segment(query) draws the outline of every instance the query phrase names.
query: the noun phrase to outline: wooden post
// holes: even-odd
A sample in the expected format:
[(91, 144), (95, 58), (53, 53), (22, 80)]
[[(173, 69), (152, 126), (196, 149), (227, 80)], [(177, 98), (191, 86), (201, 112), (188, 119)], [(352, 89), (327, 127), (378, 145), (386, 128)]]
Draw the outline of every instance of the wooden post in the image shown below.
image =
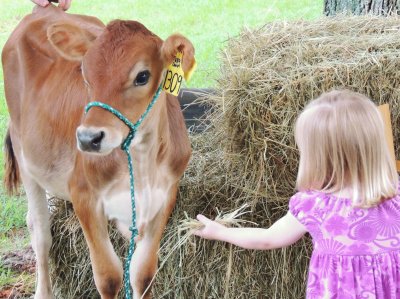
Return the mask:
[(391, 124), (390, 110), (388, 104), (385, 104), (378, 107), (384, 121), (385, 127), (385, 137), (389, 150), (391, 157), (396, 163), (397, 172), (398, 170), (400, 173), (400, 161), (396, 161), (393, 138), (393, 132)]
[(333, 16), (337, 14), (344, 13), (358, 15), (372, 14), (377, 15), (387, 15), (393, 13), (399, 13), (400, 7), (400, 0), (324, 0), (324, 14), (328, 16)]

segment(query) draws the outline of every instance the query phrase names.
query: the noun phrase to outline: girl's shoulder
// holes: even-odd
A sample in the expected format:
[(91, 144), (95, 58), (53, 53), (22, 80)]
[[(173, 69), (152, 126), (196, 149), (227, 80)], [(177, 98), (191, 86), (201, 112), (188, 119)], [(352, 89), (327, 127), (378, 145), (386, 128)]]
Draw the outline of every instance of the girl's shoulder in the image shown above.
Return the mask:
[(314, 190), (310, 190), (308, 191), (300, 191), (295, 194), (290, 198), (289, 203), (289, 209), (292, 213), (294, 212), (297, 214), (301, 209), (301, 211), (306, 212), (312, 210), (315, 205), (320, 205), (321, 201), (325, 201), (329, 199), (329, 196), (319, 191)]
[(341, 197), (315, 190), (311, 190), (309, 191), (302, 191), (298, 192), (292, 196), (289, 202), (289, 210), (295, 217), (300, 218), (297, 216), (304, 216), (317, 210), (319, 214), (339, 213), (344, 210), (357, 210), (372, 211), (378, 209), (380, 210), (391, 209), (395, 206), (400, 208), (400, 189), (396, 196), (386, 200), (376, 206), (368, 208), (358, 208), (353, 205), (352, 199)]
[(315, 190), (310, 190), (308, 191), (302, 191), (298, 192), (292, 196), (289, 202), (289, 210), (292, 214), (294, 216), (304, 224), (305, 219), (309, 219), (311, 217), (316, 217), (322, 220), (328, 217), (333, 214), (340, 213), (345, 210), (352, 210), (352, 200), (348, 198), (341, 198), (329, 193), (325, 193), (321, 191)]
[(355, 227), (357, 223), (361, 223), (358, 229), (365, 229), (367, 224), (373, 224), (373, 227), (381, 225), (382, 230), (391, 227), (388, 231), (393, 231), (394, 224), (400, 233), (400, 195), (398, 194), (392, 198), (386, 200), (376, 206), (366, 208), (358, 207), (354, 207), (351, 199), (339, 197), (328, 193), (324, 193), (320, 191), (307, 191), (305, 192), (298, 192), (292, 196), (289, 202), (289, 211), (307, 230), (315, 240), (321, 239), (325, 233), (333, 234), (332, 232), (340, 234)]
[(315, 191), (304, 191), (302, 192), (298, 192), (291, 197), (289, 201), (289, 211), (300, 223), (304, 225), (309, 233), (312, 229), (310, 224), (314, 215), (316, 210), (323, 211), (318, 207), (321, 206), (321, 200), (325, 200), (325, 196), (319, 192)]

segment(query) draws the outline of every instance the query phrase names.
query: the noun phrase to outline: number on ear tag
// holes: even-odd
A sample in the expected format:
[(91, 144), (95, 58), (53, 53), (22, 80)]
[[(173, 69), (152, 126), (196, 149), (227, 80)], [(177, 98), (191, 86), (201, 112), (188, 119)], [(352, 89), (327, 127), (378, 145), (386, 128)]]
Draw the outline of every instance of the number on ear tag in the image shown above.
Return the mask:
[(174, 60), (168, 67), (166, 71), (166, 73), (163, 85), (163, 90), (175, 96), (177, 96), (179, 93), (184, 76), (184, 73), (182, 67), (182, 62), (183, 54), (182, 52), (178, 52)]

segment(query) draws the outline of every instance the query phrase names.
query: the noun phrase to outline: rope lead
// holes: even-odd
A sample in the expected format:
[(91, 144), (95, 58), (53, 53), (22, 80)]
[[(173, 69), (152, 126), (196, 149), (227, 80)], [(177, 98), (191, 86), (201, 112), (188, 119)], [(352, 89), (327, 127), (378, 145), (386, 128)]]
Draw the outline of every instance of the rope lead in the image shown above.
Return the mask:
[(128, 126), (129, 130), (130, 130), (127, 136), (121, 145), (121, 149), (126, 153), (128, 162), (128, 167), (130, 179), (130, 193), (131, 197), (132, 219), (132, 224), (129, 229), (132, 232), (127, 256), (124, 266), (124, 279), (125, 299), (132, 299), (132, 293), (130, 283), (130, 270), (129, 272), (132, 257), (135, 249), (134, 239), (138, 234), (138, 230), (136, 224), (135, 190), (134, 189), (134, 171), (132, 159), (129, 147), (139, 127), (152, 108), (159, 97), (163, 86), (160, 85), (157, 90), (148, 106), (137, 122), (133, 123), (128, 120), (124, 115), (117, 110), (107, 104), (100, 102), (90, 102), (85, 108), (85, 114), (93, 107), (100, 107), (112, 113)]

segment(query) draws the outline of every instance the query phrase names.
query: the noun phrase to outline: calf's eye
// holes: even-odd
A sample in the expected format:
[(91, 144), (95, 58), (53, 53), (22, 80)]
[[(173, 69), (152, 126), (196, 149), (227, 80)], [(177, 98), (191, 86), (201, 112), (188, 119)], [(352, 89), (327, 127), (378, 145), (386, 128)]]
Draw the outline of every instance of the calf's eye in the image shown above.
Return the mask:
[(139, 72), (136, 77), (134, 81), (134, 85), (137, 86), (142, 86), (147, 84), (149, 80), (150, 76), (150, 72), (147, 70), (145, 71)]

